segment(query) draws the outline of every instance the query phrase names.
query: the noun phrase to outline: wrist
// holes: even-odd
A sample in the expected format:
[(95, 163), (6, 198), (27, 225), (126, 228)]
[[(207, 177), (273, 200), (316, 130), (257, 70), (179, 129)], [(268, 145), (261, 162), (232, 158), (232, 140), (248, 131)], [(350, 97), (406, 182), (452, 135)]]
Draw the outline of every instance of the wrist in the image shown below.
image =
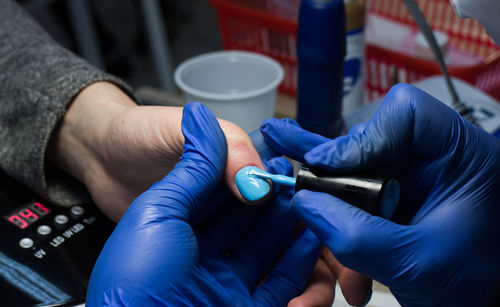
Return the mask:
[(55, 165), (85, 184), (89, 172), (100, 158), (100, 148), (103, 143), (108, 124), (117, 116), (121, 113), (131, 108), (137, 106), (134, 101), (115, 85), (105, 82), (96, 82), (83, 89), (73, 100), (70, 104), (65, 114), (52, 134), (47, 147), (47, 159)]

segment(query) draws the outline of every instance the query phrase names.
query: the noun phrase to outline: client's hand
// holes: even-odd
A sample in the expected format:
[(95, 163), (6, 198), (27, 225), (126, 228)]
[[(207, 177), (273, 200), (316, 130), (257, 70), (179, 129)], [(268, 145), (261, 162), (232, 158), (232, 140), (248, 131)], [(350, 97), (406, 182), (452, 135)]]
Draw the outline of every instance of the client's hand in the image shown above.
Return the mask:
[[(157, 106), (138, 106), (123, 92), (112, 84), (100, 82), (88, 86), (74, 100), (62, 121), (60, 127), (52, 136), (48, 152), (49, 159), (58, 166), (85, 184), (97, 204), (106, 215), (117, 222), (133, 200), (155, 182), (163, 178), (179, 159), (184, 141), (181, 131), (182, 108)], [(236, 196), (242, 199), (234, 183), (234, 177), (238, 170), (247, 165), (253, 165), (263, 168), (262, 162), (246, 133), (240, 127), (221, 119), (219, 123), (226, 136), (228, 147), (228, 157), (224, 175), (225, 181)], [(211, 129), (202, 125), (199, 129)]]
[[(292, 298), (299, 294), (307, 282), (318, 257), (320, 246), (319, 241), (308, 231), (303, 232), (293, 243), (293, 237), (297, 220), (289, 205), (292, 192), (289, 188), (281, 190), (279, 194), (271, 197), (266, 206), (245, 206), (229, 197), (225, 187), (217, 187), (226, 163), (227, 148), (224, 136), (214, 116), (202, 104), (190, 104), (183, 109), (182, 130), (185, 137), (184, 151), (180, 160), (166, 177), (141, 195), (134, 201), (107, 242), (93, 270), (87, 297), (87, 306), (160, 306), (283, 306)], [(267, 163), (269, 171), (290, 174), (292, 170), (290, 164), (282, 158), (274, 158)]]

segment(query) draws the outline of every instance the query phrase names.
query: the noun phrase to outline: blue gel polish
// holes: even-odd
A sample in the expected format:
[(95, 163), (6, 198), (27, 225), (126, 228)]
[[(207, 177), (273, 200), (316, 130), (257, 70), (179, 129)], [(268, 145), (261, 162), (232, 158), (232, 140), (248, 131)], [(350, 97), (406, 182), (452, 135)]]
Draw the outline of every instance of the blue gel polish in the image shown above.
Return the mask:
[(368, 176), (333, 174), (317, 169), (310, 169), (306, 167), (301, 168), (298, 173), (296, 178), (269, 173), (254, 166), (248, 166), (241, 169), (237, 174), (235, 178), (236, 184), (242, 196), (250, 202), (254, 202), (266, 196), (270, 190), (270, 184), (265, 180), (270, 180), (274, 183), (295, 187), (296, 192), (303, 189), (331, 194), (371, 214), (383, 217), (387, 219), (391, 218), (399, 202), (400, 194), (400, 185), (395, 179), (389, 178), (383, 178)]
[(251, 176), (263, 179), (268, 179), (275, 183), (290, 186), (295, 186), (296, 182), (295, 178), (282, 175), (272, 174), (262, 170), (256, 167), (246, 167), (243, 169), (248, 168), (249, 170), (248, 174)]
[(250, 166), (242, 168), (236, 175), (235, 180), (236, 184), (242, 196), (247, 200), (251, 202), (254, 202), (264, 197), (269, 193), (270, 189), (269, 183), (265, 180), (257, 177), (251, 174), (252, 170), (256, 170), (261, 171), (260, 169), (254, 166)]
[(252, 202), (257, 200), (265, 196), (269, 192), (270, 188), (269, 183), (264, 179), (268, 179), (278, 184), (290, 186), (294, 186), (296, 182), (295, 178), (282, 175), (271, 174), (258, 168), (254, 166), (248, 166), (241, 169), (237, 174), (235, 178), (236, 184), (240, 192), (245, 199)]

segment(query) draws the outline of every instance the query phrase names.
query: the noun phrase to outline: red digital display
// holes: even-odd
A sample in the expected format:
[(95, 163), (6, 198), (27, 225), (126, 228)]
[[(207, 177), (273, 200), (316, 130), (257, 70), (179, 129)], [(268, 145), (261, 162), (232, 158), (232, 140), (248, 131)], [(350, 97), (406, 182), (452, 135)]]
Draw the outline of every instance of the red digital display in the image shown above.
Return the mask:
[(40, 218), (50, 213), (49, 209), (40, 203), (36, 202), (28, 205), (22, 208), (17, 210), (10, 214), (3, 217), (13, 224), (22, 229), (27, 227), (38, 220)]

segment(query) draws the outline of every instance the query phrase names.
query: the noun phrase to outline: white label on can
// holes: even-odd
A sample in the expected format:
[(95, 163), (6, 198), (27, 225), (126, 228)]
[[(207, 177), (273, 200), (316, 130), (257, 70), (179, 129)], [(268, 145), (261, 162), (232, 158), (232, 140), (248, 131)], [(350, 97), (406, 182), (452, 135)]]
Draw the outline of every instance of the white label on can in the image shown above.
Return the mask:
[(364, 31), (363, 27), (347, 32), (346, 40), (346, 55), (344, 63), (343, 101), (343, 114), (345, 115), (350, 113), (363, 104), (363, 89), (364, 83), (363, 72), (364, 50), (365, 52)]

